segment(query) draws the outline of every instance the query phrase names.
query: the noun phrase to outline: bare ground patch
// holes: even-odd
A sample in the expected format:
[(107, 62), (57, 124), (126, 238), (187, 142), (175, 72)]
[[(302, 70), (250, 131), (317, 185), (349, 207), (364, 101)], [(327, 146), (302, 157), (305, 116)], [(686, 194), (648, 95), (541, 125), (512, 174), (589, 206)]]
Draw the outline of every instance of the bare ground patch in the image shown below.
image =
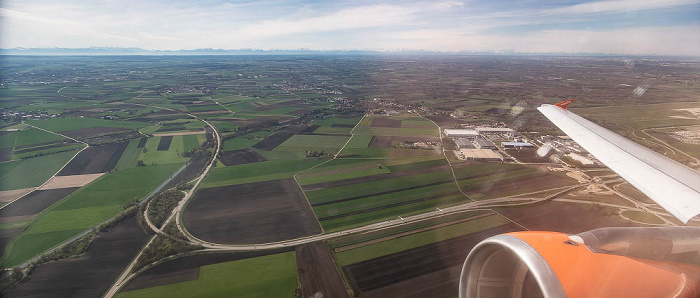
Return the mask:
[(200, 189), (186, 208), (183, 217), (184, 223), (191, 234), (203, 240), (217, 243), (238, 244), (267, 243), (297, 238), (321, 233), (320, 225), (298, 186), (293, 179), (276, 180), (219, 187)]
[(302, 293), (302, 297), (317, 297), (319, 293), (324, 297), (349, 297), (346, 288), (333, 260), (333, 258), (327, 246), (322, 242), (315, 242), (309, 244), (301, 245), (296, 248), (296, 256), (299, 280), (301, 285)]
[(48, 181), (45, 185), (40, 188), (40, 190), (58, 189), (63, 188), (81, 187), (93, 181), (105, 173), (97, 173), (95, 174), (74, 175), (66, 176), (55, 176)]

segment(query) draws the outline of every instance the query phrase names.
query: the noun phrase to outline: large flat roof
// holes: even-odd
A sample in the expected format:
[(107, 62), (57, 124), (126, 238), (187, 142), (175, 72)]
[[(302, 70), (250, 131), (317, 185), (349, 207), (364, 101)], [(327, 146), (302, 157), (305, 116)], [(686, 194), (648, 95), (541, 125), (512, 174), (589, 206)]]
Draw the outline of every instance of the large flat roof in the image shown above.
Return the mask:
[(476, 130), (466, 129), (446, 129), (444, 130), (447, 135), (459, 135), (474, 136), (478, 135), (478, 132)]
[(479, 132), (513, 132), (513, 130), (509, 128), (497, 128), (489, 127), (485, 127), (483, 128), (476, 128), (476, 131)]

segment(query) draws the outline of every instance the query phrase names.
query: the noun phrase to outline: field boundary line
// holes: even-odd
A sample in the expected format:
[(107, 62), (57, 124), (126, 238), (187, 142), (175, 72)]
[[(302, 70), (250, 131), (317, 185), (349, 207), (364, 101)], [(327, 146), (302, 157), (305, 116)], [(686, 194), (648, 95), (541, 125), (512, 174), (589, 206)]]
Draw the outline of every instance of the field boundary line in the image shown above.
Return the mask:
[(38, 190), (45, 185), (53, 178), (59, 173), (84, 150), (90, 147), (88, 143), (84, 142), (78, 140), (64, 135), (59, 133), (50, 131), (30, 124), (28, 124), (23, 121), (21, 123), (37, 129), (66, 138), (70, 139), (83, 144), (87, 145), (81, 149), (70, 159), (55, 173), (40, 185), (23, 195), (15, 199), (0, 207), (0, 210), (10, 205), (16, 201)]
[(450, 167), (454, 181), (455, 184), (457, 188), (465, 197), (473, 202), (477, 202), (466, 194), (462, 189), (459, 184), (459, 181), (456, 176), (454, 169), (454, 167), (451, 162), (447, 155), (445, 148), (445, 144), (443, 140), (442, 133), (440, 126), (435, 122), (429, 119), (424, 117), (417, 112), (415, 112), (416, 115), (422, 119), (429, 121), (435, 125), (437, 127), (443, 154)]

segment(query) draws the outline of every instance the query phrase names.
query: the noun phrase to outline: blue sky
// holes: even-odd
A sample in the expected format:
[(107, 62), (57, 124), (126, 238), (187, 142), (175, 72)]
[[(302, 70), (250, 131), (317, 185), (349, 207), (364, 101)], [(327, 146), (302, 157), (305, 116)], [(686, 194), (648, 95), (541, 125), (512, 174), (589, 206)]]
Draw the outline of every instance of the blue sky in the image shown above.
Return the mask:
[(0, 10), (0, 47), (133, 47), (174, 50), (179, 49), (214, 48), (229, 49), (252, 48), (268, 49), (363, 50), (395, 51), (404, 50), (448, 51), (508, 51), (538, 53), (602, 53), (684, 55), (700, 56), (700, 0), (672, 0), (658, 1), (636, 0), (594, 1), (477, 1), (473, 0), (401, 1), (301, 1), (279, 0), (251, 1), (207, 1), (69, 0), (2, 0)]

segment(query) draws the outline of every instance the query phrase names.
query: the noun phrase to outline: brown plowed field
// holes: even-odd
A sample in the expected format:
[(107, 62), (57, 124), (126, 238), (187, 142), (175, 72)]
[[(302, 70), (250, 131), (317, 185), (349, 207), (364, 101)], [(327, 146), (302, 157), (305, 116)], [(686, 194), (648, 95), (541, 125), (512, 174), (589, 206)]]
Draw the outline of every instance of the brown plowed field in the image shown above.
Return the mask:
[(397, 128), (401, 128), (401, 120), (397, 120), (385, 118), (374, 118), (370, 126), (373, 127), (384, 127)]
[(111, 171), (116, 165), (127, 146), (128, 142), (96, 146), (91, 146), (81, 152), (59, 172), (58, 176), (80, 175), (87, 174), (103, 173)]
[(182, 182), (187, 182), (191, 181), (200, 175), (206, 166), (209, 160), (210, 160), (210, 156), (200, 155), (192, 159), (191, 159), (184, 169), (178, 173), (178, 175), (171, 180), (163, 189), (168, 189), (174, 187), (177, 183)]
[(320, 225), (298, 186), (293, 179), (277, 180), (211, 188), (200, 189), (184, 211), (183, 220), (189, 232), (200, 239), (216, 243), (239, 244), (266, 243), (292, 239), (321, 233)]
[(4, 148), (0, 149), (0, 161), (8, 161), (12, 159), (12, 148)]
[(294, 133), (276, 132), (251, 147), (258, 149), (265, 150), (269, 151), (274, 149), (281, 144), (294, 135)]
[(426, 118), (433, 121), (440, 126), (444, 126), (452, 124), (463, 124), (468, 122), (462, 120), (456, 119), (450, 116), (426, 116)]
[(310, 134), (314, 131), (320, 127), (320, 125), (312, 125), (308, 127), (307, 128), (300, 132), (300, 134)]
[(188, 256), (168, 261), (151, 268), (138, 275), (127, 284), (122, 290), (122, 292), (136, 290), (170, 284), (198, 279), (199, 269), (202, 266), (262, 256), (292, 251), (295, 247), (288, 247), (283, 249), (254, 251), (250, 252), (220, 253), (214, 253)]
[(8, 245), (10, 241), (23, 232), (25, 230), (24, 226), (19, 228), (9, 229), (4, 229), (0, 230), (0, 255), (4, 254), (4, 250), (7, 245)]
[(241, 150), (226, 151), (221, 153), (219, 159), (223, 164), (227, 166), (243, 164), (259, 162), (266, 161), (264, 157), (257, 152), (247, 149), (239, 149)]
[(137, 143), (137, 148), (143, 148), (147, 142), (148, 138), (149, 137), (142, 137), (139, 141), (138, 145)]
[(0, 202), (8, 202), (12, 201), (21, 196), (33, 190), (35, 188), (27, 188), (23, 189), (18, 189), (12, 190), (0, 191)]
[(135, 217), (130, 217), (119, 223), (94, 239), (86, 252), (81, 256), (44, 264), (35, 269), (31, 275), (10, 290), (4, 293), (4, 297), (101, 297), (118, 277), (147, 241), (149, 236), (142, 231)]
[(324, 297), (349, 297), (341, 276), (337, 270), (331, 254), (325, 243), (318, 242), (303, 245), (296, 247), (296, 260), (298, 272), (298, 276), (301, 286), (303, 297), (316, 297), (319, 292)]
[(55, 176), (40, 188), (40, 190), (58, 189), (63, 188), (81, 187), (93, 181), (105, 173), (97, 173), (95, 174), (74, 175), (68, 176)]
[(32, 215), (36, 214), (78, 189), (78, 187), (68, 188), (46, 190), (39, 190), (35, 191), (7, 206), (1, 209), (0, 210), (0, 218), (13, 217), (17, 216)]
[(168, 136), (187, 135), (192, 135), (205, 134), (205, 131), (203, 130), (199, 130), (195, 131), (182, 132), (170, 133), (166, 133), (154, 134), (154, 136)]
[(377, 258), (345, 266), (343, 269), (358, 297), (449, 297), (457, 294), (460, 269), (471, 248), (484, 239), (494, 235), (521, 230), (515, 224), (507, 224), (489, 229), (419, 247)]
[(162, 136), (164, 137), (160, 137), (160, 139), (159, 143), (157, 147), (157, 151), (167, 151), (169, 148), (171, 144), (173, 137), (171, 136)]
[(537, 231), (552, 231), (575, 234), (593, 229), (605, 227), (624, 226), (633, 226), (633, 223), (625, 223), (579, 207), (579, 204), (571, 203), (549, 201), (527, 206), (496, 208), (495, 210), (530, 230)]

